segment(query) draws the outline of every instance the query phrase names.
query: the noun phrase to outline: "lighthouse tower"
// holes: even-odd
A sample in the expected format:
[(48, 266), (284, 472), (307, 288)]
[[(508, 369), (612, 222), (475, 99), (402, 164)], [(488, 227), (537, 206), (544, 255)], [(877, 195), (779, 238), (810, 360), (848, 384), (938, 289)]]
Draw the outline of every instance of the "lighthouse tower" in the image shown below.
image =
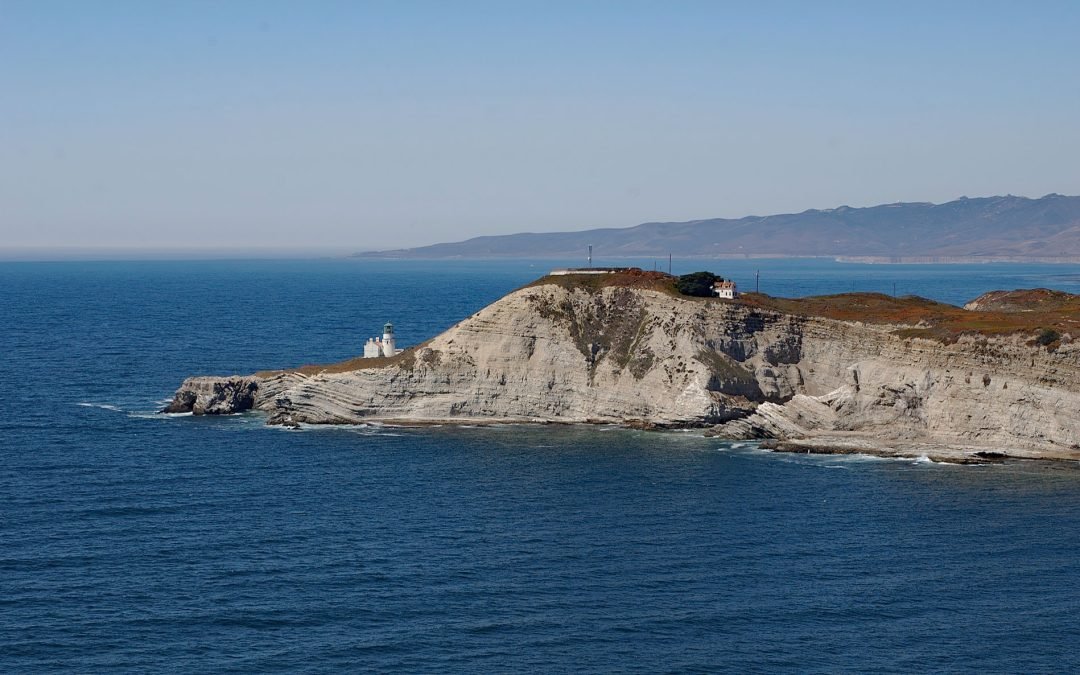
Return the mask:
[(396, 350), (393, 323), (387, 322), (384, 327), (384, 332), (382, 340), (382, 347), (383, 355), (388, 357), (393, 356), (398, 352)]

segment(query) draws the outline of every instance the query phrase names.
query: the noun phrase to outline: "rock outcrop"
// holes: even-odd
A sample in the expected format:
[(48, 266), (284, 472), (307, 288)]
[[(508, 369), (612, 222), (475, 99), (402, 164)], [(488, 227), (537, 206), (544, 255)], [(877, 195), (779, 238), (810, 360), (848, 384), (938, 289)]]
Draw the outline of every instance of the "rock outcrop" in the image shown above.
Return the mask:
[(173, 401), (162, 411), (166, 413), (192, 413), (196, 415), (210, 415), (229, 414), (249, 410), (254, 407), (257, 393), (259, 389), (259, 378), (250, 376), (208, 377), (189, 377), (176, 393)]
[(680, 297), (661, 288), (569, 283), (565, 278), (515, 291), (423, 345), (369, 367), (310, 369), (245, 377), (188, 379), (168, 410), (218, 414), (254, 408), (268, 413), (270, 424), (505, 422), (616, 423), (642, 427), (708, 427), (717, 437), (777, 439), (794, 448), (834, 452), (878, 447), (899, 453), (947, 457), (1004, 450), (1013, 456), (1080, 458), (1080, 346), (1066, 337), (1051, 350), (1033, 342), (1031, 334), (964, 335), (951, 339), (917, 337), (913, 326), (841, 320), (777, 310), (754, 302)]

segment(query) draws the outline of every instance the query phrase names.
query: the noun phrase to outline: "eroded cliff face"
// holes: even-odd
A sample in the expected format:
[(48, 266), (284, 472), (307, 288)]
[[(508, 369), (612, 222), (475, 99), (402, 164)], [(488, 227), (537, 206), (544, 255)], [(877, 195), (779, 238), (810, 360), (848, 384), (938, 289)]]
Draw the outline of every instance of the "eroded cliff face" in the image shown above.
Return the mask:
[(895, 335), (896, 327), (804, 317), (751, 307), (738, 301), (676, 297), (661, 291), (614, 287), (591, 290), (548, 284), (517, 290), (392, 363), (369, 369), (311, 374), (285, 373), (259, 378), (191, 378), (178, 391), (173, 411), (229, 412), (230, 396), (243, 406), (251, 382), (250, 406), (268, 412), (270, 424), (328, 424), (391, 421), (410, 423), (457, 421), (603, 422), (647, 426), (711, 426), (719, 437), (822, 441), (840, 445), (851, 440), (1014, 449), (1029, 454), (1080, 458), (1080, 431), (1076, 422), (1080, 406), (1080, 351), (1071, 342), (1051, 351), (1029, 343), (1030, 337), (962, 338), (953, 344)]
[(169, 413), (185, 413), (190, 412), (196, 415), (230, 414), (252, 409), (255, 404), (260, 382), (259, 378), (250, 376), (217, 377), (203, 376), (188, 378), (176, 393), (173, 400), (162, 412)]

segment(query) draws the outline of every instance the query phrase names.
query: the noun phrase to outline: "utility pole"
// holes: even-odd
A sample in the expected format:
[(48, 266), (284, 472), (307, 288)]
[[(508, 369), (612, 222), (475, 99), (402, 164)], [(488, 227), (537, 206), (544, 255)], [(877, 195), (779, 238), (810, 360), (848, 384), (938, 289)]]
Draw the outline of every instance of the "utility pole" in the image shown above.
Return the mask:
[(894, 298), (898, 295), (897, 294), (896, 282), (893, 282), (893, 296)]
[(592, 253), (593, 247), (592, 245), (588, 245), (588, 267), (591, 268), (592, 266)]
[(755, 293), (760, 293), (760, 270), (756, 270), (755, 275)]
[(670, 252), (669, 254), (669, 275), (673, 274), (672, 273), (672, 256)]

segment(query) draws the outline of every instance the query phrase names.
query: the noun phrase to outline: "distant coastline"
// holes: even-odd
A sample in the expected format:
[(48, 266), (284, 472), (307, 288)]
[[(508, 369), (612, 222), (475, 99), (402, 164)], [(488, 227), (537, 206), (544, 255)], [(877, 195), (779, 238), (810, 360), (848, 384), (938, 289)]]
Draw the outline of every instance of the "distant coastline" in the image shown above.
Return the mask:
[[(569, 254), (546, 254), (417, 256), (398, 251), (382, 251), (350, 252), (307, 249), (268, 249), (262, 250), (242, 249), (82, 249), (60, 248), (0, 249), (0, 263), (99, 262), (163, 262), (249, 260), (320, 260), (453, 261), (504, 261), (515, 260), (564, 261), (580, 257)], [(911, 256), (809, 255), (766, 253), (718, 253), (714, 254), (677, 254), (677, 260), (826, 260), (840, 263), (886, 265), (936, 264), (941, 265), (971, 265), (996, 263), (1031, 264), (1080, 264), (1080, 255), (1046, 256)], [(605, 255), (604, 260), (638, 262), (651, 259), (666, 263), (667, 253), (629, 255)]]
[[(795, 260), (827, 260), (840, 263), (889, 265), (928, 264), (961, 265), (1003, 263), (1028, 264), (1080, 264), (1080, 255), (1071, 256), (895, 256), (808, 255), (763, 253), (740, 254), (678, 255), (679, 260)], [(463, 261), (506, 260), (566, 260), (570, 255), (493, 255), (430, 257), (403, 255), (394, 255), (390, 252), (373, 251), (350, 254), (349, 258), (391, 260), (459, 260)], [(642, 254), (621, 256), (605, 256), (606, 261), (634, 261), (653, 258), (666, 261), (667, 254)]]
[(1080, 197), (1049, 194), (1036, 199), (1011, 195), (979, 198), (962, 197), (947, 203), (907, 202), (864, 207), (843, 206), (776, 215), (702, 219), (678, 222), (647, 222), (632, 227), (539, 233), (535, 232), (474, 237), (466, 240), (410, 248), (356, 253), (358, 257), (450, 259), (455, 258), (582, 258), (589, 247), (605, 259), (668, 257), (713, 259), (736, 258), (830, 258), (843, 262), (897, 263), (1080, 262)]
[(874, 256), (834, 256), (833, 260), (840, 263), (886, 264), (979, 264), (1002, 263), (1073, 264), (1080, 263), (1080, 255), (1070, 255), (1068, 256), (902, 256), (896, 257)]

